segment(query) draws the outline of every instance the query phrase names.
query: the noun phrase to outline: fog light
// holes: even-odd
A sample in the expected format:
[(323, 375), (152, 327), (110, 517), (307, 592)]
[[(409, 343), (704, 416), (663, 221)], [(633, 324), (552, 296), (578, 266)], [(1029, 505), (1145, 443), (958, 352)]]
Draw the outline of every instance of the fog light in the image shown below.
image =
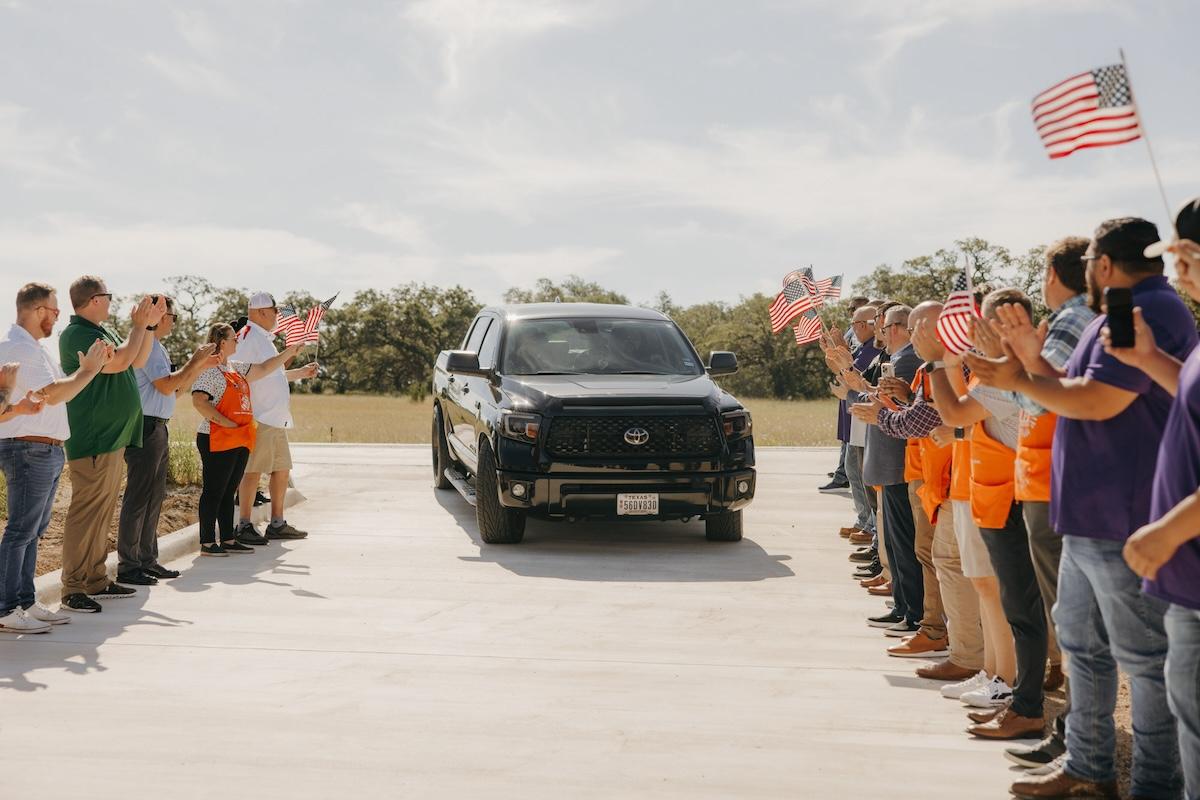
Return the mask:
[(745, 494), (749, 492), (750, 486), (749, 482), (745, 480), (742, 480), (737, 483), (737, 490), (739, 494)]
[(523, 498), (526, 494), (526, 488), (523, 484), (517, 483), (512, 486), (511, 491), (513, 495), (518, 498)]

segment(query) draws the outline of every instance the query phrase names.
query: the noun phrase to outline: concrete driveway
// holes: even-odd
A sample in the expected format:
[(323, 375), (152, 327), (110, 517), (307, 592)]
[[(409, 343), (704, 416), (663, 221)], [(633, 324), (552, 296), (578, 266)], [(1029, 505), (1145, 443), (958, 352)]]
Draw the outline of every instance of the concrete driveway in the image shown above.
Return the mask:
[(288, 517), (313, 533), (307, 541), (272, 545), (250, 556), (180, 561), (185, 576), (38, 637), (0, 637), (0, 797), (343, 798), (447, 797), (526, 798), (882, 798), (923, 800), (1006, 797), (1012, 776), (997, 744), (972, 741), (963, 733), (964, 711), (911, 673), (916, 664), (884, 656), (885, 638), (863, 621), (883, 608), (851, 584), (847, 548), (835, 528), (850, 521), (849, 499), (815, 492), (837, 457), (832, 450), (760, 449), (758, 499), (747, 512), (745, 540), (737, 544), (706, 543), (702, 523), (646, 523), (623, 526), (530, 523), (523, 545), (482, 546), (470, 507), (453, 492), (432, 491), (425, 446), (296, 446), (297, 482), (309, 499)]

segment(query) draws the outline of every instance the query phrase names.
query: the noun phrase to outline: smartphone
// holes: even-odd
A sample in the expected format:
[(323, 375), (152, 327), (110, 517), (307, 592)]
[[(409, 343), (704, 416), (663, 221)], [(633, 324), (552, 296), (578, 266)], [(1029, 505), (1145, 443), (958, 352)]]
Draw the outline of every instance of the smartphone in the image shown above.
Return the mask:
[(880, 365), (880, 373), (881, 377), (890, 378), (894, 377), (895, 373), (893, 364), (889, 362), (886, 362)]
[(1132, 293), (1129, 288), (1108, 287), (1104, 291), (1104, 300), (1112, 346), (1119, 348), (1132, 348), (1135, 343), (1135, 336), (1133, 322), (1133, 302)]

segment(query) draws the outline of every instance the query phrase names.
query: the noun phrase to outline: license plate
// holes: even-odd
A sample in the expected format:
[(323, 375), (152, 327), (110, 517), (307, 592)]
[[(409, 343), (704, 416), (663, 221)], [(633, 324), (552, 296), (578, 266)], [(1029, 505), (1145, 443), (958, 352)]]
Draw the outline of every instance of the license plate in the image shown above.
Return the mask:
[(659, 495), (655, 493), (640, 493), (636, 494), (617, 494), (617, 515), (657, 515), (659, 511)]

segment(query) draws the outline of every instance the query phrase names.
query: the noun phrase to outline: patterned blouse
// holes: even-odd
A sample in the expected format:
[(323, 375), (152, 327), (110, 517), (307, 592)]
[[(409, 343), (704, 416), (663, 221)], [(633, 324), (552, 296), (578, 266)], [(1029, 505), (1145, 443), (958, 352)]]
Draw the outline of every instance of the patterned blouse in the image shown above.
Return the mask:
[[(209, 396), (214, 406), (219, 404), (226, 390), (227, 384), (224, 371), (232, 370), (244, 376), (248, 374), (253, 365), (247, 362), (235, 361), (229, 361), (227, 365), (208, 368), (198, 376), (191, 389), (192, 393), (200, 392)], [(211, 424), (208, 419), (202, 418), (197, 430), (197, 434), (211, 434)]]

